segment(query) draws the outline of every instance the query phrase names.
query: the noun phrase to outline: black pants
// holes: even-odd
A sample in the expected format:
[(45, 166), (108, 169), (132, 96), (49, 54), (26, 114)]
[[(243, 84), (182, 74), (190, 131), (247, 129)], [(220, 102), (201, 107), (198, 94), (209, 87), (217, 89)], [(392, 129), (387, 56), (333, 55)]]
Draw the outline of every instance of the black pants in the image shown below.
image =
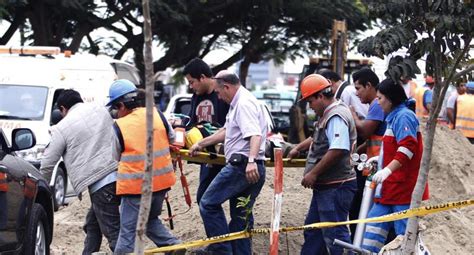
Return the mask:
[(100, 250), (102, 238), (102, 234), (107, 238), (111, 251), (114, 251), (118, 238), (120, 227), (120, 217), (119, 213), (120, 199), (116, 194), (116, 182), (113, 182), (90, 194), (91, 202), (91, 207), (86, 217), (86, 221), (83, 228), (86, 233), (86, 238), (84, 242), (84, 246), (83, 255), (88, 255)]

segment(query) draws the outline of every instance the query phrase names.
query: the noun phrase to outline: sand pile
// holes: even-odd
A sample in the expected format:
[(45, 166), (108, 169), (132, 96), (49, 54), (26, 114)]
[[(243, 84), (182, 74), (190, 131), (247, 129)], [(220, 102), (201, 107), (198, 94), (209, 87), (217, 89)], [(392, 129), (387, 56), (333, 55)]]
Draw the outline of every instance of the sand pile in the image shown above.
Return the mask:
[[(429, 178), (430, 184), (431, 198), (427, 203), (434, 204), (472, 198), (474, 190), (474, 147), (460, 134), (443, 127), (438, 127)], [(474, 206), (462, 209), (426, 216), (420, 223), (428, 228), (423, 234), (423, 239), (432, 254), (471, 254), (474, 249), (473, 241), (474, 231)], [(71, 205), (60, 210), (55, 216), (56, 227), (54, 231), (53, 248), (54, 254), (80, 254), (83, 245), (84, 235), (81, 229), (89, 204), (86, 197), (82, 202), (74, 201)], [(300, 185), (303, 169), (299, 168), (289, 168), (284, 170), (284, 189), (281, 226), (297, 226), (302, 225), (311, 199), (311, 190), (305, 189)], [(193, 204), (190, 211), (175, 218), (173, 232), (184, 241), (189, 241), (204, 238), (205, 234), (197, 205), (194, 201), (199, 177), (199, 166), (192, 164), (185, 164), (185, 171), (193, 198)], [(256, 203), (254, 210), (256, 228), (269, 227), (270, 223), (273, 194), (273, 168), (267, 168), (266, 183)], [(303, 240), (302, 232), (287, 233), (280, 236), (280, 254), (299, 254)], [(187, 208), (180, 185), (178, 182), (171, 192), (170, 196), (174, 213), (184, 212)], [(253, 237), (253, 246), (254, 254), (268, 254), (269, 240), (268, 235)], [(105, 239), (102, 246), (104, 251), (108, 250)], [(149, 247), (153, 247), (152, 243), (148, 243)], [(225, 206), (228, 213), (228, 203)]]

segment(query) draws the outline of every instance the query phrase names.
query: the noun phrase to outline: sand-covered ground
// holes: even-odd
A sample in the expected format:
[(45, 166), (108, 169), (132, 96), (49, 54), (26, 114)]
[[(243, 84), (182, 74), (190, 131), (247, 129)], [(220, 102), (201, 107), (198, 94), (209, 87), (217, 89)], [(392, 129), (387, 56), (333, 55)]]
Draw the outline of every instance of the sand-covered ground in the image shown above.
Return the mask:
[[(472, 199), (474, 194), (474, 147), (459, 133), (442, 126), (437, 129), (429, 178), (431, 197), (425, 204), (436, 204), (444, 202), (468, 199)], [(474, 254), (474, 206), (426, 216), (420, 222), (426, 228), (422, 236), (425, 243), (432, 254)], [(83, 247), (84, 234), (82, 228), (86, 213), (90, 204), (87, 193), (82, 201), (75, 200), (68, 206), (60, 209), (55, 215), (55, 225), (52, 249), (52, 254), (80, 254)], [(300, 185), (303, 168), (289, 168), (284, 170), (284, 189), (281, 222), (281, 226), (299, 226), (303, 224), (311, 197), (311, 192)], [(205, 237), (198, 207), (194, 201), (198, 183), (199, 169), (197, 165), (185, 164), (185, 171), (193, 198), (193, 204), (190, 211), (175, 218), (173, 233), (184, 241), (200, 239)], [(266, 183), (254, 206), (255, 228), (269, 227), (270, 223), (273, 194), (273, 168), (267, 168)], [(303, 239), (302, 232), (287, 233), (280, 236), (280, 254), (299, 254)], [(170, 193), (172, 206), (175, 213), (182, 212), (187, 209), (179, 181)], [(253, 236), (253, 248), (254, 254), (267, 254), (269, 245), (269, 235)], [(109, 251), (105, 238), (102, 246), (104, 251)], [(148, 242), (147, 247), (153, 248), (153, 243)]]

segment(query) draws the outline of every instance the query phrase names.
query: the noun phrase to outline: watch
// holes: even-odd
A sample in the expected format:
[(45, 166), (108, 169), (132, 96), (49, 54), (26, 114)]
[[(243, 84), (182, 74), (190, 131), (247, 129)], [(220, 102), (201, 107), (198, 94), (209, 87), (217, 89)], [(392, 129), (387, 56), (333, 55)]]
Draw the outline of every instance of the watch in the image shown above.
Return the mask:
[(255, 159), (253, 158), (249, 158), (248, 161), (248, 163), (255, 163)]

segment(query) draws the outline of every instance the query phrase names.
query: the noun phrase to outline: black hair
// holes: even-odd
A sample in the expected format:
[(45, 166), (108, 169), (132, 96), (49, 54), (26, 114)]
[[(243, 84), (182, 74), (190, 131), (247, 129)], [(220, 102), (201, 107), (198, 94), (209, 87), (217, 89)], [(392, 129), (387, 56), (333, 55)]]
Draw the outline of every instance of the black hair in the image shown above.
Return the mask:
[(192, 77), (196, 79), (200, 79), (202, 75), (209, 78), (213, 77), (213, 74), (211, 69), (202, 59), (198, 58), (193, 58), (195, 59), (190, 60), (185, 66), (183, 70), (183, 75), (187, 75), (188, 74)]
[(341, 79), (340, 75), (335, 72), (334, 72), (330, 70), (326, 70), (321, 73), (322, 76), (329, 80), (334, 81), (336, 82), (341, 80)]
[(80, 94), (76, 91), (71, 89), (66, 89), (68, 90), (63, 90), (58, 97), (57, 102), (56, 100), (57, 104), (58, 107), (62, 106), (68, 110), (73, 106), (78, 103), (83, 103), (83, 99), (82, 99)]
[(125, 107), (126, 108), (130, 110), (141, 107), (145, 107), (146, 105), (146, 93), (144, 89), (138, 89), (135, 91), (124, 95), (124, 98), (128, 96), (128, 100), (118, 100), (116, 101), (118, 102), (114, 103), (115, 108), (119, 103), (123, 103)]
[(407, 99), (406, 93), (401, 85), (396, 83), (391, 79), (386, 79), (379, 83), (378, 87), (378, 91), (390, 100), (393, 106), (392, 105), (393, 108), (405, 102)]
[(364, 68), (352, 74), (352, 78), (354, 82), (358, 81), (358, 83), (365, 87), (366, 87), (369, 82), (376, 89), (379, 83), (379, 79), (377, 76), (371, 69), (367, 68)]

